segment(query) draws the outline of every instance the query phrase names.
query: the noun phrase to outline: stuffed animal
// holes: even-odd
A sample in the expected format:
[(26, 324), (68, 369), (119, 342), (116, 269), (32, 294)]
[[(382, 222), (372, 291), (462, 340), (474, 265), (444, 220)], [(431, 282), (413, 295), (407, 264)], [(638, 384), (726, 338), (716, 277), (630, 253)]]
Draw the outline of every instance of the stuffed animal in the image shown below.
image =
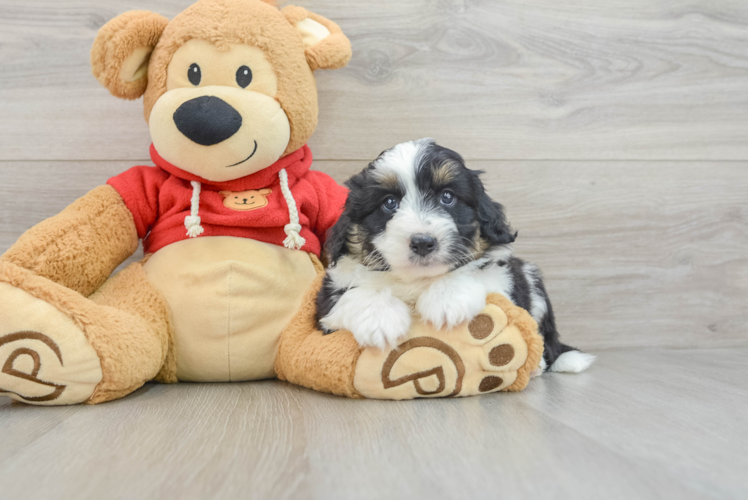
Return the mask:
[[(137, 166), (109, 180), (51, 218), (28, 230), (0, 259), (0, 393), (29, 404), (56, 405), (105, 402), (125, 396), (149, 381), (246, 381), (276, 377), (311, 388), (346, 396), (398, 399), (429, 396), (454, 396), (523, 388), (540, 362), (542, 342), (528, 313), (499, 296), (489, 296), (487, 308), (470, 323), (445, 333), (416, 320), (408, 338), (396, 350), (361, 349), (348, 331), (324, 335), (315, 329), (315, 297), (325, 273), (320, 258), (326, 234), (341, 213), (347, 192), (326, 175), (310, 169), (313, 157), (306, 143), (316, 127), (318, 107), (314, 70), (345, 67), (351, 56), (350, 43), (335, 23), (295, 5), (281, 9), (260, 0), (200, 0), (171, 20), (143, 10), (124, 13), (100, 28), (91, 52), (92, 73), (114, 96), (127, 99), (144, 98), (144, 113), (152, 138), (150, 155), (155, 166)], [(135, 252), (142, 239), (146, 258), (113, 275), (113, 271)]]

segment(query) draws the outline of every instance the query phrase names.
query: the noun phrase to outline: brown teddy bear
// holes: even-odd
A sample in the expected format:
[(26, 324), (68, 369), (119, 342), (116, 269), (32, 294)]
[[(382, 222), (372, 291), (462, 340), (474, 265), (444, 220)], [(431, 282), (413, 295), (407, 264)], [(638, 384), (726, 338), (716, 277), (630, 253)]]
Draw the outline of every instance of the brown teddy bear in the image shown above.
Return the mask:
[[(144, 113), (153, 140), (150, 151), (155, 166), (135, 166), (85, 195), (60, 213), (26, 232), (0, 259), (0, 392), (25, 403), (53, 405), (104, 402), (125, 396), (149, 381), (243, 381), (279, 377), (305, 386), (351, 397), (403, 398), (460, 395), (523, 388), (540, 360), (543, 344), (529, 315), (500, 296), (489, 297), (487, 308), (478, 318), (452, 332), (439, 332), (417, 321), (408, 339), (395, 350), (360, 349), (348, 331), (324, 336), (314, 326), (314, 298), (325, 272), (319, 260), (326, 233), (341, 214), (347, 191), (324, 174), (310, 169), (312, 157), (306, 143), (316, 127), (318, 106), (313, 70), (342, 68), (351, 58), (350, 43), (335, 23), (299, 7), (278, 8), (261, 0), (200, 0), (170, 21), (155, 13), (136, 11), (120, 15), (101, 28), (90, 53), (93, 73), (114, 96), (132, 100), (144, 95)], [(110, 277), (113, 270), (133, 254), (142, 239), (146, 258)]]

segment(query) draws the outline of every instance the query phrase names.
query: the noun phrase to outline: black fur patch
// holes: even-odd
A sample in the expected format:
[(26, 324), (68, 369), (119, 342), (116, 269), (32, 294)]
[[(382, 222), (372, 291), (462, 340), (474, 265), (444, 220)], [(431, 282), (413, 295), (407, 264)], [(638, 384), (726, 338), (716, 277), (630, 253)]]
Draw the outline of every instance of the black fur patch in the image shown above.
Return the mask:
[(316, 298), (316, 303), (317, 309), (316, 311), (317, 327), (325, 334), (333, 333), (324, 328), (319, 324), (319, 320), (329, 315), (332, 309), (346, 290), (342, 288), (335, 288), (329, 275), (324, 278), (322, 287)]

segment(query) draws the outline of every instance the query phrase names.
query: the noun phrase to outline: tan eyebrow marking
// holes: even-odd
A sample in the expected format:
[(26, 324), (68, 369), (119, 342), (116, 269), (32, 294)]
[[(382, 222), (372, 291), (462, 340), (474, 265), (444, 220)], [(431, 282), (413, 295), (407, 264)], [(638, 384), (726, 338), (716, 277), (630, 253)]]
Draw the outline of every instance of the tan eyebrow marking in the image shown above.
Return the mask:
[(450, 183), (456, 179), (458, 166), (455, 162), (446, 162), (441, 164), (433, 169), (433, 180), (434, 184), (439, 185), (446, 185)]

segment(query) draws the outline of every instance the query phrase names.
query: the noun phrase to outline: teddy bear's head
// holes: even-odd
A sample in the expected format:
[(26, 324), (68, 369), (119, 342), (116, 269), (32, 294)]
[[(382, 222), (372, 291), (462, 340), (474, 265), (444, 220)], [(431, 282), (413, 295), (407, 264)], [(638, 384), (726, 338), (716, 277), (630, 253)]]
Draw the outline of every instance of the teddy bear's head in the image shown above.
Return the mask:
[(131, 11), (114, 18), (100, 29), (91, 52), (92, 71), (99, 81), (117, 97), (134, 100), (144, 94), (144, 113), (155, 149), (164, 160), (196, 176), (215, 182), (232, 180), (257, 172), (304, 145), (316, 128), (318, 108), (314, 70), (342, 68), (351, 58), (351, 44), (335, 23), (300, 7), (288, 6), (280, 10), (270, 3), (259, 0), (200, 0), (170, 21), (160, 15), (144, 11)]

